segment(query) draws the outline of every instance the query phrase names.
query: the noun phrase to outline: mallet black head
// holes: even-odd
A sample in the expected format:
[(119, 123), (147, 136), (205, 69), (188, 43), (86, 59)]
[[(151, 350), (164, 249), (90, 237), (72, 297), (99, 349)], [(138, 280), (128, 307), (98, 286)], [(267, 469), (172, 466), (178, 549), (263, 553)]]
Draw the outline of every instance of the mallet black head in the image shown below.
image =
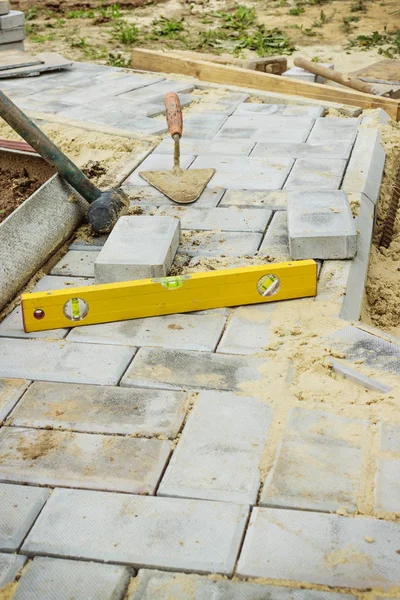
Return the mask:
[(127, 212), (129, 207), (129, 200), (125, 193), (120, 189), (113, 189), (102, 192), (101, 194), (94, 202), (90, 204), (88, 211), (88, 220), (93, 229), (97, 233), (107, 233), (111, 231), (119, 217)]

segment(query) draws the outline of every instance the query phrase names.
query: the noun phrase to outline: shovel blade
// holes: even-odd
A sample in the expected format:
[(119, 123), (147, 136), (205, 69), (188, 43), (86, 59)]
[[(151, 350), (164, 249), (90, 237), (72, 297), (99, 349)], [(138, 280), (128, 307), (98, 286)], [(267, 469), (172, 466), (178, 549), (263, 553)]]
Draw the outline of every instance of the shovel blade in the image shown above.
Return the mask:
[(194, 170), (182, 171), (178, 174), (171, 171), (152, 171), (140, 172), (140, 176), (150, 184), (172, 200), (179, 204), (188, 204), (197, 200), (215, 172), (215, 169), (192, 169)]

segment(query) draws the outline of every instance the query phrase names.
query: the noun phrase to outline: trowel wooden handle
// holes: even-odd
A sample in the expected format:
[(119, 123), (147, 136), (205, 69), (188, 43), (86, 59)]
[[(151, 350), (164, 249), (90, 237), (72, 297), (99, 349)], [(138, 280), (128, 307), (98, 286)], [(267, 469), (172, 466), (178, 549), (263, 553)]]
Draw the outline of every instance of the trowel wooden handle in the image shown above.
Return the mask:
[(376, 94), (376, 90), (373, 86), (358, 79), (352, 78), (337, 71), (330, 69), (319, 64), (300, 57), (294, 58), (294, 64), (298, 67), (302, 68), (310, 72), (336, 82), (340, 84), (365, 93)]
[(173, 92), (167, 94), (165, 100), (166, 114), (166, 118), (169, 131), (172, 137), (175, 135), (182, 136), (183, 126), (182, 111), (180, 102), (179, 98), (177, 94)]

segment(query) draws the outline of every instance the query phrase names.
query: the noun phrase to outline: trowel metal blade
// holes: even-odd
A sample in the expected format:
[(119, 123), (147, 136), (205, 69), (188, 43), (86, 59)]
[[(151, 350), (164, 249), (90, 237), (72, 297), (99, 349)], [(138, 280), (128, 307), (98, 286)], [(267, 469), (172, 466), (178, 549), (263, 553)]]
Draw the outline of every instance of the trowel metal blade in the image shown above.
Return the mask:
[(195, 169), (187, 171), (181, 171), (178, 175), (170, 171), (151, 171), (139, 172), (140, 176), (144, 179), (151, 185), (167, 196), (176, 203), (183, 204), (187, 204), (192, 203), (197, 200), (215, 172), (215, 169)]

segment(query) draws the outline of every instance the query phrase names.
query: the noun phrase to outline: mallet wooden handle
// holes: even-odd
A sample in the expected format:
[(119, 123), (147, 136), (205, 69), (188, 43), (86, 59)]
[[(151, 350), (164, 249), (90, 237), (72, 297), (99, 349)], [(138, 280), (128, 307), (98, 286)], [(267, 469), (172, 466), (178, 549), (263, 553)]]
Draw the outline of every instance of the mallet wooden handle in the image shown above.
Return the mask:
[(358, 79), (352, 78), (337, 71), (329, 69), (319, 64), (300, 57), (294, 59), (294, 64), (298, 67), (302, 68), (310, 72), (336, 82), (347, 87), (349, 87), (358, 91), (370, 94), (376, 94), (377, 90), (373, 86)]
[(165, 99), (166, 115), (167, 124), (171, 135), (173, 138), (176, 134), (180, 137), (182, 136), (183, 128), (183, 124), (182, 111), (180, 102), (179, 98), (177, 94), (173, 92), (167, 94)]

